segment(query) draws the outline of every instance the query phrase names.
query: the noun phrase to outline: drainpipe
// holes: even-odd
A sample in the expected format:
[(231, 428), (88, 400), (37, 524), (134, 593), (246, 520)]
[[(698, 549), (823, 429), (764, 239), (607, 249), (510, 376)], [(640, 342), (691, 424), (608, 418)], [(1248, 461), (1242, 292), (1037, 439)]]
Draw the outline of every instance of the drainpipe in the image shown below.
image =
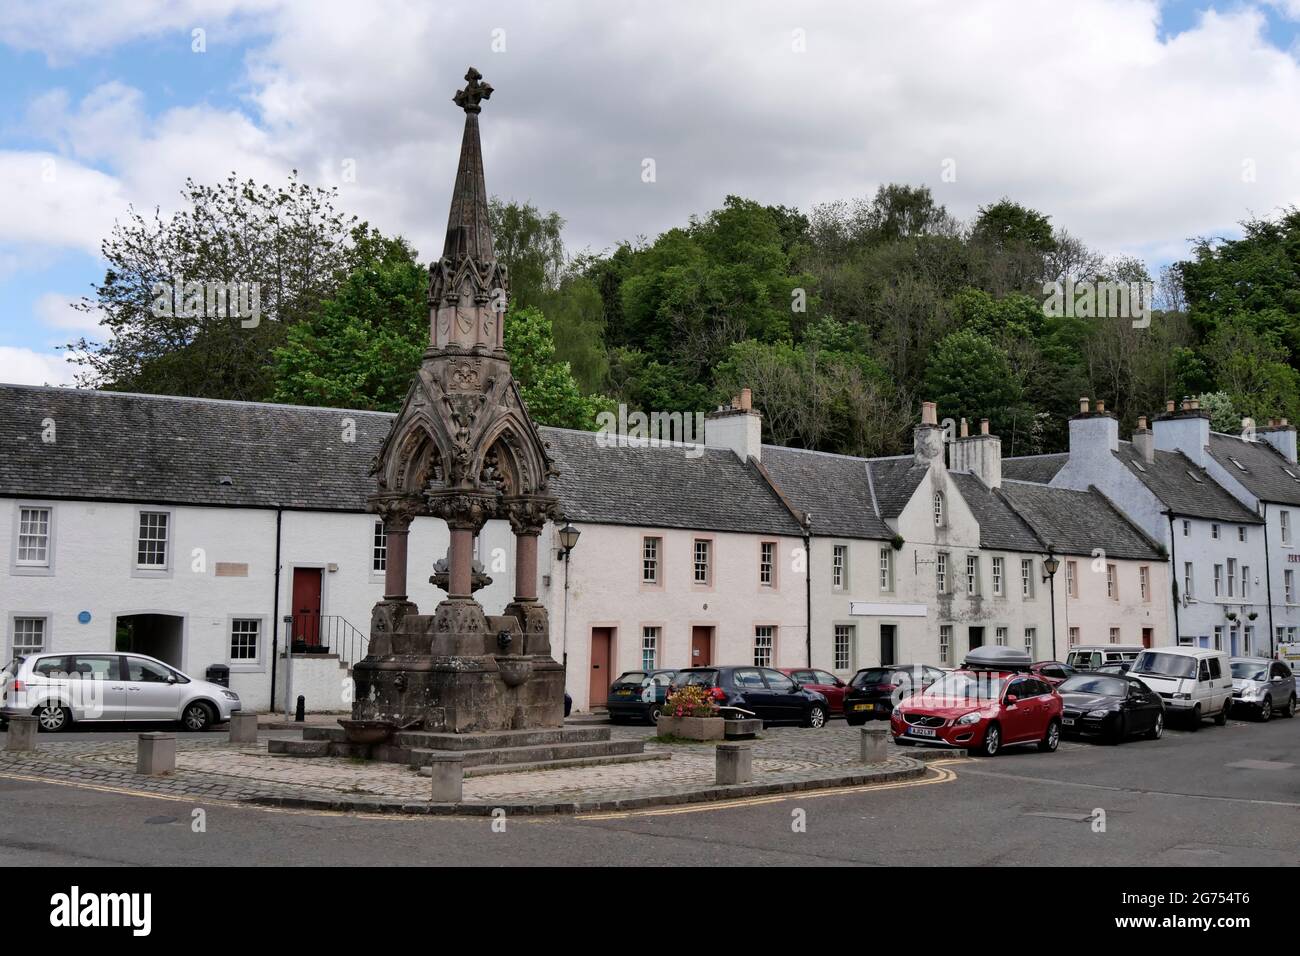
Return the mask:
[(805, 552), (806, 582), (806, 644), (807, 666), (811, 669), (813, 665), (812, 654), (811, 615), (812, 602), (811, 581), (812, 566), (811, 543), (811, 514), (805, 515), (803, 540)]
[(1275, 643), (1275, 633), (1273, 615), (1273, 606), (1271, 590), (1271, 574), (1269, 554), (1267, 515), (1267, 502), (1261, 501), (1264, 521), (1264, 546), (1266, 574), (1266, 595), (1268, 602), (1268, 622), (1270, 657), (1276, 658), (1277, 649)]
[[(1171, 511), (1166, 511), (1169, 527), (1169, 538), (1170, 544), (1169, 551), (1172, 582), (1171, 589), (1171, 598), (1174, 592), (1173, 588), (1178, 588), (1179, 572), (1176, 557), (1176, 537), (1174, 529), (1174, 517)], [(1173, 599), (1173, 606), (1175, 627), (1174, 640), (1174, 646), (1179, 645), (1181, 636), (1179, 618), (1180, 599)], [(1182, 598), (1186, 598), (1185, 593)]]
[(281, 558), (281, 544), (282, 510), (277, 507), (276, 516), (276, 535), (274, 580), (273, 613), (271, 617), (272, 631), (271, 666), (271, 679), (269, 712), (274, 713), (277, 669), (279, 626), (280, 568)]

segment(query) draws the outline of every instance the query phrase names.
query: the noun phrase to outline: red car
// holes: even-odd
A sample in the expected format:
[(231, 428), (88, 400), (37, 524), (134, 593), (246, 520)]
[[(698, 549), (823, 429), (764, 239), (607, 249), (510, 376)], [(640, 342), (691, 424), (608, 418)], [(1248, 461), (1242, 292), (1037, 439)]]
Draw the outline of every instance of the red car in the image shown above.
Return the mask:
[(846, 684), (834, 675), (824, 670), (805, 668), (782, 668), (781, 671), (792, 678), (804, 687), (822, 694), (826, 699), (833, 715), (842, 716), (844, 712), (843, 706), (845, 694), (848, 688)]
[(1028, 655), (1003, 647), (972, 650), (963, 668), (949, 673), (920, 693), (906, 698), (893, 709), (890, 726), (895, 743), (904, 745), (923, 744), (967, 749), (985, 756), (994, 756), (1005, 746), (1035, 742), (1042, 751), (1055, 752), (1060, 742), (1062, 701), (1054, 687), (1031, 672)]
[(1058, 661), (1040, 661), (1032, 664), (1029, 669), (1031, 673), (1045, 680), (1053, 686), (1060, 684), (1064, 680), (1078, 672), (1075, 668)]

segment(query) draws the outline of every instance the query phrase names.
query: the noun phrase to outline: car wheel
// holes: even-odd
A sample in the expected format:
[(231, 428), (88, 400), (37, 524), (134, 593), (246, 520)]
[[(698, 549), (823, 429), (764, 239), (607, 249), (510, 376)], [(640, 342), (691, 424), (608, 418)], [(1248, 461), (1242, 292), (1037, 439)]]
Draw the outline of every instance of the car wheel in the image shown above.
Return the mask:
[(846, 716), (845, 720), (848, 726), (861, 726), (866, 724), (866, 718), (860, 717)]
[(206, 731), (213, 722), (213, 715), (209, 706), (201, 702), (194, 702), (186, 706), (182, 714), (181, 721), (185, 730), (193, 732), (199, 732)]
[(817, 729), (824, 727), (827, 719), (827, 714), (825, 708), (820, 705), (813, 705), (809, 710), (806, 720), (805, 726)]
[(1292, 718), (1296, 715), (1297, 709), (1297, 700), (1296, 695), (1292, 694), (1287, 705), (1282, 712), (1285, 717)]
[(1164, 723), (1164, 716), (1162, 712), (1156, 715), (1152, 728), (1148, 731), (1147, 735), (1149, 739), (1156, 740), (1160, 739), (1163, 735)]
[(1000, 752), (1001, 744), (1000, 729), (998, 725), (994, 723), (989, 725), (977, 753), (983, 756), (992, 757), (996, 756)]
[(1199, 730), (1201, 722), (1201, 707), (1198, 703), (1192, 710), (1189, 717), (1189, 722), (1188, 731), (1195, 732)]
[(1214, 717), (1214, 722), (1216, 726), (1222, 726), (1226, 725), (1228, 714), (1228, 706), (1226, 702), (1221, 709)]
[(662, 709), (658, 704), (649, 706), (647, 713), (647, 719), (651, 725), (656, 725), (662, 713)]
[(1267, 722), (1273, 717), (1273, 708), (1270, 696), (1266, 696), (1260, 705), (1258, 715), (1260, 722)]
[(1039, 741), (1038, 746), (1039, 750), (1045, 752), (1055, 752), (1059, 746), (1061, 734), (1061, 727), (1058, 720), (1052, 719), (1049, 723), (1045, 737)]
[(49, 702), (34, 709), (33, 715), (37, 717), (40, 730), (46, 732), (59, 732), (67, 730), (72, 722), (70, 709), (54, 702)]

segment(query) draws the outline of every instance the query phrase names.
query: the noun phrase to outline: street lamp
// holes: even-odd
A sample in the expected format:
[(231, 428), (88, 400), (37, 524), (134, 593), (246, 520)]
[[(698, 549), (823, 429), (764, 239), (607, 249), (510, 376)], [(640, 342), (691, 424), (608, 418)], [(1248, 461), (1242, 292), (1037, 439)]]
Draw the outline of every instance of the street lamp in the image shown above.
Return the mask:
[(1049, 582), (1052, 640), (1052, 659), (1057, 660), (1056, 623), (1054, 593), (1054, 577), (1060, 566), (1060, 561), (1055, 555), (1048, 553), (1043, 562), (1043, 567), (1045, 574), (1043, 580)]
[(558, 559), (564, 562), (564, 591), (562, 633), (561, 639), (562, 663), (567, 673), (567, 616), (569, 588), (569, 576), (570, 556), (577, 543), (581, 533), (567, 518), (564, 526), (556, 533), (561, 547), (557, 555)]

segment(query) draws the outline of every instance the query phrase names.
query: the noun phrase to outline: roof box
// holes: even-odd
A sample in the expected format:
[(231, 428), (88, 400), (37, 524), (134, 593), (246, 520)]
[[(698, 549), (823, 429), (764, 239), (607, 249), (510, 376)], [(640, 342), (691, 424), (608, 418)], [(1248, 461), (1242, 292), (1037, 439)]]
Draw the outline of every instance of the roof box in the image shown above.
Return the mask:
[(1028, 670), (1032, 662), (1030, 655), (1023, 650), (1002, 646), (986, 646), (971, 650), (966, 656), (964, 667), (971, 670), (1000, 671)]

